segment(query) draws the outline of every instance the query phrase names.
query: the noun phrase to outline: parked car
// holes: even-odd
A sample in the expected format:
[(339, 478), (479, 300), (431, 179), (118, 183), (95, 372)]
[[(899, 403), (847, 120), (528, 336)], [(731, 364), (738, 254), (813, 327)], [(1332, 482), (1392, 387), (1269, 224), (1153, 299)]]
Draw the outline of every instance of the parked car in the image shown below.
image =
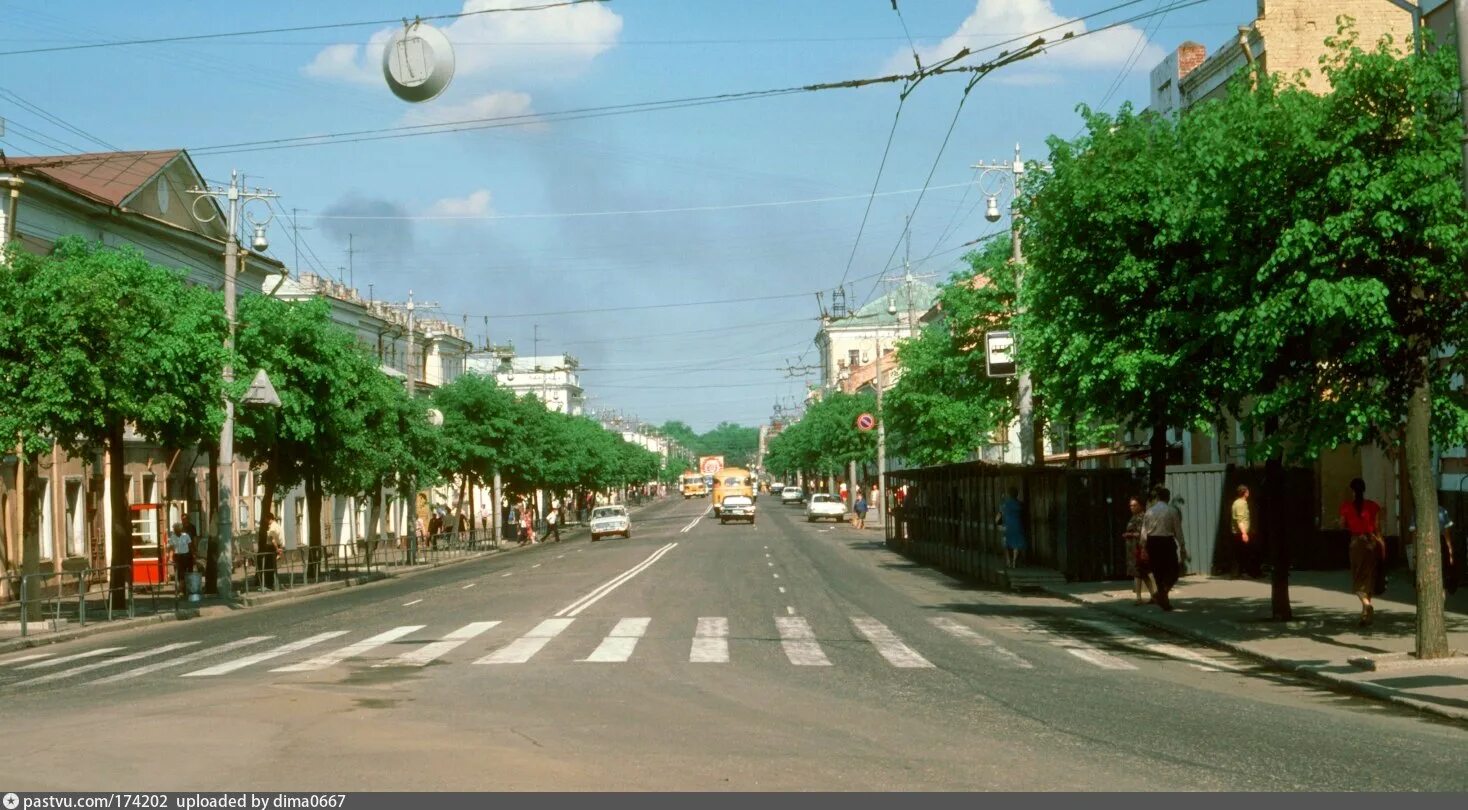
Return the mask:
[(780, 495), (782, 504), (800, 504), (803, 500), (803, 493), (800, 487), (796, 486), (787, 486), (782, 491)]
[(619, 505), (610, 505), (595, 508), (592, 512), (590, 522), (591, 540), (596, 541), (607, 535), (619, 534), (624, 538), (630, 538), (630, 517), (625, 506)]
[(731, 520), (746, 520), (751, 524), (755, 523), (756, 509), (753, 499), (743, 495), (731, 495), (725, 497), (721, 505), (721, 510), (719, 514), (719, 520), (722, 525)]
[(829, 519), (839, 522), (846, 519), (846, 504), (837, 497), (824, 493), (817, 493), (811, 495), (806, 508), (806, 517), (808, 522), (814, 522), (820, 519)]

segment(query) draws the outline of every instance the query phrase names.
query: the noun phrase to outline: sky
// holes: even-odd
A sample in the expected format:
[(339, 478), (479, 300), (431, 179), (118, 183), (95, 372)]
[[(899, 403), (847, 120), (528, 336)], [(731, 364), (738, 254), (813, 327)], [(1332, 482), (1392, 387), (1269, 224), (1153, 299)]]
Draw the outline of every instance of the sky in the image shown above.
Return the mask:
[[(822, 0), (619, 0), (540, 10), (478, 14), (434, 23), (454, 45), (455, 73), (447, 91), (417, 105), (391, 95), (380, 72), (382, 43), (402, 22), (142, 45), (18, 54), (9, 51), (98, 42), (380, 21), (541, 4), (549, 0), (259, 0), (253, 3), (150, 0), (146, 17), (136, 4), (82, 0), (0, 0), (0, 116), (8, 122), (0, 146), (12, 155), (187, 147), (206, 179), (226, 183), (232, 169), (281, 195), (270, 232), (273, 255), (299, 270), (338, 276), (376, 299), (430, 301), (477, 344), (513, 342), (519, 354), (570, 354), (579, 359), (590, 408), (659, 423), (678, 418), (702, 432), (725, 420), (750, 425), (769, 420), (776, 402), (800, 401), (814, 374), (819, 291), (827, 307), (838, 285), (858, 305), (884, 295), (908, 255), (913, 272), (936, 284), (962, 268), (963, 243), (1007, 229), (983, 219), (984, 194), (996, 191), (1007, 209), (1007, 188), (977, 176), (973, 163), (1045, 157), (1047, 138), (1078, 135), (1079, 107), (1147, 106), (1150, 69), (1185, 40), (1223, 47), (1256, 15), (1256, 0), (1209, 0), (1072, 40), (989, 74), (964, 97), (965, 75), (930, 76), (900, 102), (900, 83), (797, 93), (612, 115), (562, 115), (570, 111), (836, 82), (912, 71), (914, 54), (926, 64), (1100, 12), (1056, 31), (1086, 31), (1174, 5), (1175, 0), (902, 0)], [(396, 137), (302, 145), (260, 142), (366, 130)], [(516, 125), (443, 133), (428, 125), (490, 118)], [(971, 54), (962, 65), (994, 57), (992, 50)]]

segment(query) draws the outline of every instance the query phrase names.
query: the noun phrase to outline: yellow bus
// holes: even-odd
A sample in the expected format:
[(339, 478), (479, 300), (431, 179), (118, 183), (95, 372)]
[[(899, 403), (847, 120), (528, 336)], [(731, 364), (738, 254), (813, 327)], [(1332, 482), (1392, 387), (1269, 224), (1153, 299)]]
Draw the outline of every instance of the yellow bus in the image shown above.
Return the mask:
[(712, 490), (714, 515), (719, 514), (723, 497), (733, 495), (743, 495), (749, 497), (752, 501), (756, 500), (755, 479), (749, 470), (735, 467), (726, 467), (716, 474)]
[(680, 476), (681, 490), (684, 498), (703, 497), (708, 494), (708, 488), (703, 475), (689, 471)]

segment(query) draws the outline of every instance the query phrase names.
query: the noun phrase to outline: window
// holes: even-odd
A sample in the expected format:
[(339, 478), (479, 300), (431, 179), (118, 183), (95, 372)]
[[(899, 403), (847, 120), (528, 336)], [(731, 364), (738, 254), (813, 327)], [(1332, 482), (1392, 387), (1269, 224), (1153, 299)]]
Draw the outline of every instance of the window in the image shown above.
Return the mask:
[(74, 478), (64, 481), (65, 507), (66, 553), (67, 557), (79, 557), (85, 555), (85, 516), (83, 506), (82, 479)]
[(848, 369), (854, 369), (859, 365), (860, 355), (860, 350), (856, 349), (853, 349), (848, 351)]
[(49, 478), (39, 478), (38, 483), (41, 488), (42, 496), (42, 503), (40, 519), (40, 560), (51, 560), (53, 556), (54, 541), (52, 511), (53, 501), (52, 497), (51, 482)]

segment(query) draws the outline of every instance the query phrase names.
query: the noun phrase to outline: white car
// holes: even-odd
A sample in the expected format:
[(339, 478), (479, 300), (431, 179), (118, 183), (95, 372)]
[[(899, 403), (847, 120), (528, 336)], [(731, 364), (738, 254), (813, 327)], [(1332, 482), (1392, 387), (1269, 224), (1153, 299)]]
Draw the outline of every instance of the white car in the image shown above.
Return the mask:
[(756, 508), (752, 499), (746, 496), (738, 495), (729, 495), (722, 500), (719, 516), (720, 523), (725, 524), (731, 520), (746, 520), (751, 524), (755, 523)]
[(624, 538), (630, 538), (630, 518), (625, 506), (613, 505), (593, 508), (590, 520), (591, 541), (596, 541), (607, 535), (619, 534)]
[(839, 522), (845, 520), (846, 514), (846, 504), (837, 497), (824, 493), (817, 493), (811, 495), (806, 508), (806, 517), (808, 522), (814, 522), (820, 519), (829, 519)]
[(781, 503), (787, 505), (800, 503), (803, 499), (803, 493), (800, 487), (796, 486), (787, 486), (780, 492)]
[(775, 495), (781, 494), (786, 485), (776, 481), (769, 486), (769, 490), (770, 494)]

